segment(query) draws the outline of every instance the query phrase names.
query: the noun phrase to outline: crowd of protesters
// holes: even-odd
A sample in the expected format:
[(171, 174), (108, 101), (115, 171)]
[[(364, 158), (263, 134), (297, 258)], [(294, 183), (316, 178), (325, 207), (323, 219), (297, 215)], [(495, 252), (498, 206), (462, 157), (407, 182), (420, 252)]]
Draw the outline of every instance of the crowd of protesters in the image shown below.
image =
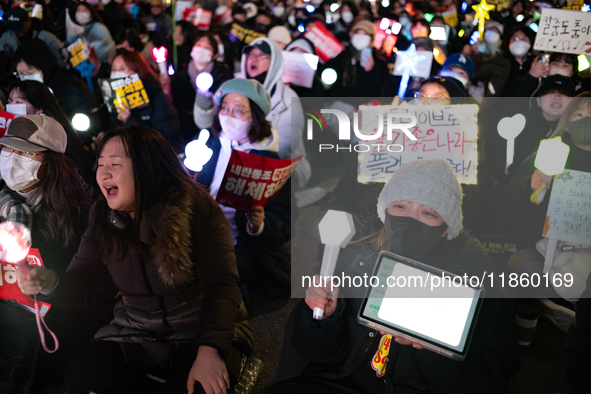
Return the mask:
[[(571, 148), (566, 169), (591, 172), (591, 73), (591, 38), (578, 54), (533, 50), (543, 8), (573, 8), (567, 0), (497, 2), (480, 31), (474, 1), (260, 0), (250, 2), (196, 0), (184, 11), (169, 0), (0, 1), (0, 109), (15, 115), (0, 139), (0, 221), (17, 221), (29, 228), (45, 265), (18, 275), (20, 290), (55, 305), (47, 318), (64, 343), (55, 355), (41, 354), (32, 313), (0, 300), (0, 393), (29, 393), (34, 380), (62, 379), (68, 393), (148, 393), (144, 375), (156, 371), (167, 376), (162, 393), (222, 393), (234, 391), (245, 358), (254, 350), (254, 339), (247, 317), (251, 291), (261, 291), (269, 298), (288, 297), (291, 285), (289, 244), (298, 214), (293, 194), (311, 185), (319, 154), (306, 146), (303, 98), (359, 98), (366, 103), (380, 97), (423, 105), (478, 104), (478, 185), (460, 185), (445, 160), (421, 160), (404, 165), (385, 186), (357, 184), (357, 156), (344, 155), (342, 164), (346, 174), (334, 193), (348, 196), (334, 204), (355, 214), (369, 214), (373, 224), (364, 244), (350, 245), (344, 255), (365, 261), (364, 272), (371, 273), (376, 255), (383, 249), (445, 269), (480, 274), (494, 266), (474, 234), (495, 234), (518, 249), (506, 264), (510, 273), (542, 273), (547, 244), (541, 241), (551, 193), (538, 204), (531, 201), (532, 193), (552, 186), (552, 178), (533, 165), (540, 141), (558, 136)], [(271, 386), (270, 393), (380, 393), (507, 392), (509, 380), (519, 367), (511, 302), (487, 299), (477, 327), (470, 359), (462, 362), (444, 359), (402, 338), (390, 341), (389, 365), (378, 375), (370, 362), (387, 337), (356, 322), (360, 298), (344, 300), (324, 288), (310, 288), (296, 310), (293, 346), (311, 362), (302, 376)], [(266, 205), (243, 212), (215, 201), (233, 150), (272, 159), (301, 159), (277, 196)], [(591, 310), (589, 302), (550, 291), (531, 301), (567, 336), (566, 378), (578, 394), (591, 391), (586, 373), (591, 365)], [(344, 47), (338, 54), (319, 63), (309, 87), (286, 81), (285, 55), (320, 54), (312, 36), (305, 33), (322, 27)], [(395, 75), (397, 52), (412, 49), (433, 54), (430, 72), (424, 78)], [(206, 143), (213, 156), (197, 174), (182, 165), (185, 147), (205, 130), (212, 133)], [(584, 245), (568, 245), (579, 276), (579, 297), (590, 293), (591, 249)], [(525, 129), (515, 140), (513, 161), (507, 157), (506, 142), (496, 130), (500, 120), (518, 114), (525, 116)], [(111, 97), (111, 80), (141, 80), (142, 106)], [(313, 308), (325, 308), (324, 321), (312, 320)], [(432, 27), (445, 27), (446, 39), (432, 35)], [(411, 237), (417, 237), (415, 250), (400, 245)], [(396, 36), (389, 49), (384, 43), (387, 35)], [(576, 13), (590, 10), (583, 3)], [(85, 127), (75, 120), (83, 114)]]

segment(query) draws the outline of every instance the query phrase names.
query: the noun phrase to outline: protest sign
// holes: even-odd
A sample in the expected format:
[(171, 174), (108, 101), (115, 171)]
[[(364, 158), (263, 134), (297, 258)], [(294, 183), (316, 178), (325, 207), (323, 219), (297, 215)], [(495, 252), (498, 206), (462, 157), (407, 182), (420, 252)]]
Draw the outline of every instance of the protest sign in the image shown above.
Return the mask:
[(574, 10), (578, 10), (578, 11), (582, 10), (583, 4), (584, 4), (584, 0), (567, 0), (566, 4), (563, 8), (562, 6), (563, 9)]
[[(427, 51), (417, 51), (414, 55), (408, 50), (406, 51), (398, 51), (394, 69), (393, 75), (403, 75), (407, 72), (410, 77), (428, 78), (430, 76), (433, 59), (433, 52)], [(408, 57), (402, 56), (409, 53)]]
[(9, 126), (12, 120), (13, 119), (14, 119), (16, 115), (10, 113), (5, 111), (0, 111), (0, 137), (2, 137), (5, 133)]
[(340, 54), (345, 48), (321, 22), (317, 21), (309, 25), (303, 36), (311, 41), (315, 45), (316, 53), (319, 57), (321, 62), (324, 63)]
[(581, 244), (591, 246), (591, 173), (587, 172), (566, 169), (563, 173), (554, 177), (552, 187), (549, 204), (547, 212), (546, 221), (542, 235), (549, 238), (576, 244)]
[(293, 52), (283, 51), (282, 54), (284, 62), (284, 74), (281, 80), (285, 83), (289, 83), (308, 88), (312, 87), (319, 59), (317, 55), (298, 53), (300, 52)]
[(539, 23), (539, 27), (534, 44), (534, 50), (577, 54), (581, 54), (585, 52), (584, 47), (586, 42), (591, 40), (591, 13), (586, 13), (578, 11), (544, 8)]
[[(16, 264), (8, 263), (4, 261), (0, 261), (0, 299), (14, 302), (19, 306), (35, 314), (35, 306), (34, 301), (30, 296), (22, 294), (17, 282), (16, 269)], [(31, 248), (27, 257), (28, 263), (33, 266), (44, 266), (38, 249)], [(44, 318), (51, 306), (50, 304), (38, 301), (40, 308), (40, 313)]]
[[(360, 133), (370, 136), (378, 132), (378, 126), (383, 127), (381, 135), (378, 139), (360, 138), (357, 151), (359, 152), (358, 182), (362, 183), (381, 182), (385, 183), (391, 178), (392, 174), (404, 164), (414, 160), (440, 158), (449, 162), (460, 183), (476, 184), (477, 150), (477, 127), (478, 105), (426, 105), (402, 107), (392, 106), (360, 106)], [(391, 138), (388, 137), (389, 124), (410, 124), (410, 118), (395, 114), (412, 114), (417, 118), (416, 126), (407, 128), (418, 140), (411, 140), (403, 131), (395, 128), (391, 130)]]
[(183, 19), (190, 22), (200, 30), (205, 31), (209, 30), (213, 13), (211, 11), (200, 8), (186, 8), (183, 13)]
[(193, 6), (193, 2), (191, 1), (181, 0), (177, 0), (175, 3), (175, 18), (178, 22), (178, 20), (183, 20), (184, 13), (187, 8), (191, 8)]
[(459, 22), (458, 18), (457, 11), (454, 6), (448, 10), (442, 13), (442, 16), (445, 24), (453, 28), (457, 26)]
[(89, 46), (87, 41), (83, 38), (79, 38), (71, 44), (67, 46), (67, 50), (70, 56), (70, 63), (72, 67), (76, 67), (82, 63), (83, 61), (88, 59), (90, 52)]
[(132, 110), (142, 108), (151, 103), (143, 84), (137, 73), (128, 77), (117, 79), (99, 79), (99, 84), (103, 94), (104, 102), (110, 113), (119, 112), (119, 107), (123, 104)]
[(430, 31), (429, 38), (434, 41), (436, 41), (441, 45), (447, 45), (450, 31), (450, 27), (447, 25), (430, 25)]
[(254, 206), (264, 206), (278, 194), (303, 156), (298, 157), (292, 160), (284, 160), (269, 158), (233, 150), (223, 180), (216, 198), (217, 203), (248, 213)]
[(266, 37), (266, 33), (260, 33), (254, 30), (247, 28), (236, 22), (234, 22), (229, 33), (229, 37), (232, 42), (236, 42), (238, 41), (242, 42), (247, 45), (251, 43), (255, 39), (261, 37)]
[(398, 22), (390, 20), (386, 18), (382, 18), (382, 20), (374, 22), (376, 29), (377, 33), (374, 42), (374, 47), (379, 50), (383, 49), (387, 57), (391, 56), (393, 49), (398, 39), (397, 35), (400, 31), (401, 26)]
[(490, 5), (494, 5), (495, 7), (496, 8), (492, 11), (500, 12), (510, 8), (511, 4), (511, 0), (487, 0), (487, 4)]

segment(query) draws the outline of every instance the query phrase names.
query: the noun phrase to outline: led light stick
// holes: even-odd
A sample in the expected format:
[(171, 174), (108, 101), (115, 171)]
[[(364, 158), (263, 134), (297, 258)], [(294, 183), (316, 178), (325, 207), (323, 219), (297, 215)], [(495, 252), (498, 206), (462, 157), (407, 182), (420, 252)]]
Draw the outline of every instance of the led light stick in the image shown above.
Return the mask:
[(167, 75), (168, 74), (167, 70), (166, 61), (168, 53), (168, 50), (163, 46), (158, 48), (154, 47), (152, 50), (152, 55), (154, 59), (158, 65), (160, 73), (161, 74)]
[(517, 114), (512, 117), (508, 117), (502, 118), (499, 122), (497, 126), (497, 131), (501, 137), (507, 140), (506, 161), (506, 166), (507, 168), (511, 166), (513, 162), (514, 158), (514, 148), (515, 138), (520, 135), (524, 128), (526, 123), (526, 119), (524, 115), (520, 114)]
[(201, 72), (196, 78), (195, 82), (199, 92), (205, 95), (209, 93), (210, 95), (209, 90), (213, 84), (213, 78), (211, 74), (207, 72)]
[(489, 12), (493, 10), (496, 7), (493, 5), (487, 5), (486, 0), (482, 0), (480, 4), (471, 6), (476, 12), (474, 19), (479, 21), (478, 29), (482, 38), (484, 30), (485, 20), (490, 19)]
[(397, 51), (396, 53), (400, 58), (400, 63), (397, 67), (397, 71), (401, 71), (403, 72), (398, 93), (398, 97), (404, 97), (407, 89), (411, 71), (417, 74), (417, 65), (426, 58), (425, 56), (416, 54), (416, 44), (412, 44), (407, 51)]
[[(30, 271), (30, 267), (26, 260), (31, 246), (31, 234), (28, 228), (20, 223), (9, 221), (0, 223), (0, 260), (12, 264), (17, 264), (18, 269), (23, 273), (26, 274)], [(53, 353), (58, 349), (59, 345), (56, 335), (49, 329), (40, 313), (40, 307), (35, 294), (34, 299), (36, 320), (42, 345), (44, 349), (47, 353)], [(48, 349), (45, 342), (45, 335), (41, 326), (42, 323), (54, 339), (56, 349), (52, 350)]]
[(204, 129), (200, 133), (198, 139), (188, 143), (185, 148), (185, 158), (184, 162), (185, 167), (192, 171), (197, 172), (201, 171), (204, 165), (209, 161), (212, 156), (213, 152), (206, 144), (206, 143), (209, 138), (210, 134), (208, 130)]
[[(542, 140), (539, 147), (534, 164), (536, 168), (543, 172), (545, 175), (552, 176), (561, 174), (564, 170), (569, 153), (570, 147), (562, 142), (561, 137), (556, 137), (554, 138)], [(546, 185), (542, 184), (530, 197), (531, 202), (538, 205), (543, 201), (546, 191)]]
[(90, 120), (88, 116), (84, 114), (78, 113), (76, 113), (72, 119), (72, 126), (73, 126), (75, 130), (79, 131), (84, 132), (88, 130), (90, 126)]
[[(321, 241), (325, 246), (320, 272), (320, 278), (332, 277), (334, 273), (339, 253), (341, 248), (345, 248), (355, 234), (355, 229), (352, 216), (348, 213), (341, 211), (329, 210), (318, 225), (321, 239)], [(324, 309), (315, 307), (313, 313), (313, 318), (317, 320), (323, 320)]]

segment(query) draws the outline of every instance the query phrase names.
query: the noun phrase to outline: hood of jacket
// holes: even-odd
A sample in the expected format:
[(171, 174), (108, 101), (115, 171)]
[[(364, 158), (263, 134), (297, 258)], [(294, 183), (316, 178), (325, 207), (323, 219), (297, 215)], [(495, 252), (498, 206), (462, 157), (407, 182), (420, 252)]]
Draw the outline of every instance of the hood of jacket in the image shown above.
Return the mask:
[[(269, 69), (263, 85), (267, 92), (272, 96), (281, 92), (273, 91), (274, 87), (276, 90), (283, 86), (282, 79), (284, 72), (284, 66), (281, 51), (277, 45), (272, 41), (265, 37), (258, 37), (249, 44), (254, 45), (260, 42), (265, 42), (271, 47), (271, 59)], [(237, 77), (239, 78), (250, 79), (246, 71), (246, 65), (247, 55), (243, 53), (241, 59), (241, 70)]]

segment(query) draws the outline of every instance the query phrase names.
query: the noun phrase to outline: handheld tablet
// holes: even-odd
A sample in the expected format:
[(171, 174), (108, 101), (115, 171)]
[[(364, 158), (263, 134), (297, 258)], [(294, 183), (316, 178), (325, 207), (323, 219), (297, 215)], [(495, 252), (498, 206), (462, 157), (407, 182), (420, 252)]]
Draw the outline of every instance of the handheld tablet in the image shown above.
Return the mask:
[(463, 360), (466, 356), (485, 290), (480, 287), (472, 287), (464, 281), (463, 277), (395, 254), (383, 251), (379, 256), (372, 276), (379, 278), (379, 284), (370, 288), (363, 302), (357, 319), (359, 323), (378, 330), (419, 343), (425, 348), (456, 360)]

